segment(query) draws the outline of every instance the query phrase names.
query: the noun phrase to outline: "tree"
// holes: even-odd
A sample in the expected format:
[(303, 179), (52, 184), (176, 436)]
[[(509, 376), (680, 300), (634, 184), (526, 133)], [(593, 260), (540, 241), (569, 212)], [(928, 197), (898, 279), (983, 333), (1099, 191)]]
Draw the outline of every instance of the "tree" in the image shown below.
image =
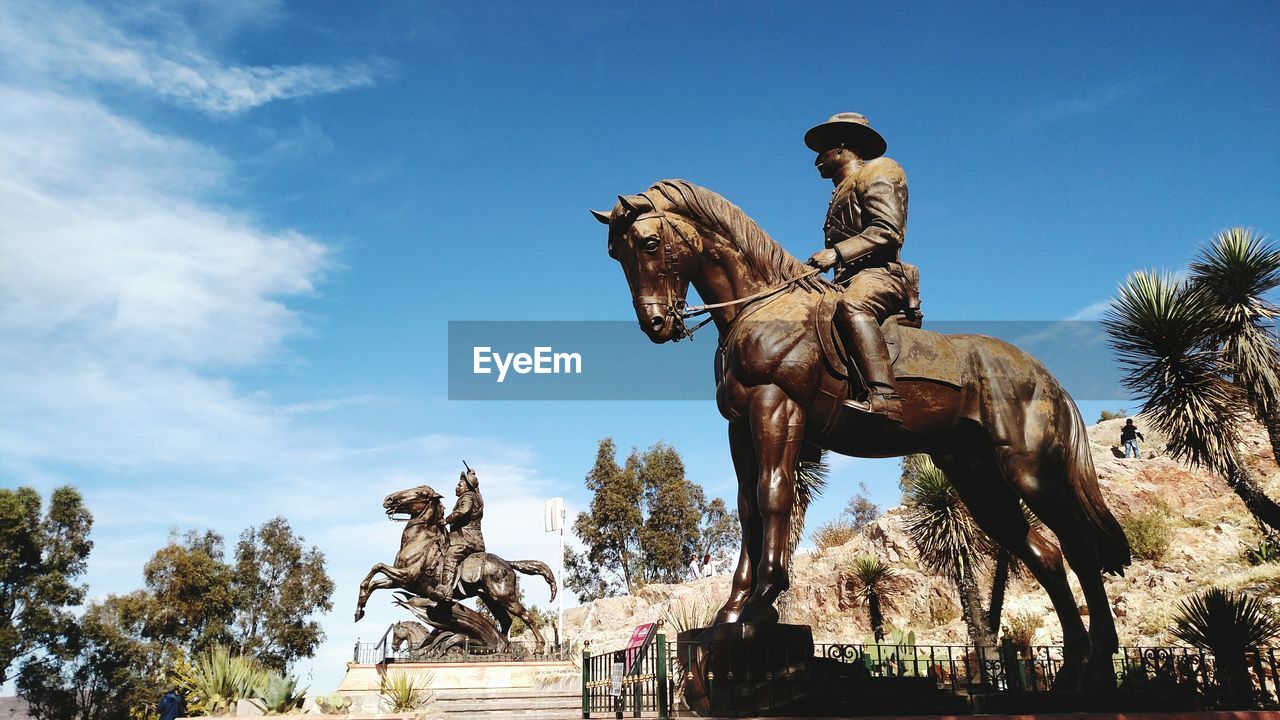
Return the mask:
[(971, 642), (982, 647), (994, 645), (994, 637), (989, 627), (989, 619), (983, 611), (978, 585), (981, 566), (996, 548), (973, 519), (944, 473), (924, 455), (912, 461), (913, 472), (904, 472), (905, 482), (904, 502), (907, 508), (904, 529), (920, 561), (931, 570), (949, 578), (957, 589)]
[(77, 491), (70, 487), (56, 488), (51, 495), (47, 513), (41, 516), (41, 498), (33, 488), (23, 487), (16, 490), (0, 489), (0, 684), (11, 678), (10, 668), (38, 653), (48, 654), (51, 663), (75, 653), (68, 641), (76, 622), (69, 608), (80, 605), (86, 588), (74, 581), (83, 574), (92, 543), (89, 539), (92, 517)]
[(880, 507), (870, 500), (868, 489), (865, 482), (859, 482), (859, 489), (849, 501), (843, 513), (849, 517), (855, 532), (859, 532), (881, 516)]
[(1247, 373), (1221, 347), (1224, 320), (1217, 301), (1202, 281), (1181, 281), (1171, 275), (1140, 271), (1127, 277), (1103, 320), (1111, 344), (1126, 372), (1123, 384), (1137, 395), (1146, 398), (1143, 411), (1153, 425), (1169, 438), (1168, 449), (1173, 456), (1196, 466), (1205, 466), (1222, 475), (1258, 523), (1273, 532), (1280, 531), (1280, 506), (1265, 494), (1260, 483), (1238, 452), (1243, 420), (1250, 414), (1247, 393), (1227, 376)]
[(17, 691), (28, 703), (34, 716), (40, 720), (128, 720), (154, 703), (164, 673), (156, 665), (153, 650), (147, 643), (129, 636), (120, 629), (129, 623), (119, 617), (120, 605), (113, 596), (104, 601), (91, 603), (82, 617), (67, 630), (66, 640), (75, 651), (69, 656), (60, 658), (47, 655), (33, 657), (24, 662), (16, 682)]
[(618, 467), (614, 442), (606, 438), (600, 442), (595, 463), (586, 478), (586, 487), (594, 492), (588, 511), (578, 514), (573, 529), (585, 548), (580, 553), (565, 549), (566, 585), (585, 601), (623, 592), (630, 593), (648, 582), (680, 582), (689, 556), (708, 554), (722, 556), (728, 548), (736, 548), (740, 532), (736, 510), (730, 513), (722, 499), (707, 501), (702, 487), (688, 479), (677, 450), (659, 441), (643, 453), (633, 449), (623, 467)]
[(1210, 345), (1217, 348), (1226, 362), (1234, 383), (1244, 391), (1247, 405), (1256, 419), (1266, 427), (1276, 461), (1280, 464), (1280, 356), (1277, 351), (1277, 340), (1270, 325), (1280, 311), (1262, 296), (1280, 286), (1280, 252), (1263, 237), (1238, 226), (1219, 233), (1190, 265), (1190, 283), (1204, 292), (1214, 319)]
[(701, 557), (702, 519), (706, 503), (703, 489), (686, 478), (683, 463), (679, 455), (671, 446), (658, 442), (644, 452), (638, 465), (640, 479), (644, 488), (644, 522), (640, 533), (641, 555), (641, 577), (644, 583), (656, 582), (677, 583), (683, 579), (687, 558), (693, 554)]
[(250, 527), (243, 532), (236, 547), (234, 572), (231, 577), (233, 587), (234, 617), (232, 626), (241, 654), (252, 656), (269, 669), (284, 671), (295, 659), (311, 656), (325, 636), (317, 622), (310, 618), (317, 612), (332, 610), (334, 583), (326, 573), (324, 554), (314, 546), (305, 550), (303, 538), (294, 534), (285, 518), (277, 517), (258, 527)]
[(728, 511), (725, 501), (720, 498), (714, 498), (707, 504), (702, 517), (702, 527), (700, 545), (704, 552), (711, 555), (718, 560), (726, 560), (737, 555), (741, 534), (740, 520), (737, 510)]
[(893, 608), (893, 596), (902, 590), (903, 582), (898, 573), (890, 566), (874, 556), (866, 555), (855, 558), (847, 568), (847, 584), (857, 598), (867, 605), (870, 623), (875, 641), (880, 642), (885, 638), (885, 619), (883, 613), (884, 608)]
[(643, 486), (638, 476), (638, 458), (634, 452), (623, 469), (616, 463), (616, 446), (610, 437), (600, 441), (595, 462), (585, 481), (586, 487), (594, 493), (588, 511), (580, 513), (574, 522), (573, 531), (586, 547), (584, 557), (575, 557), (566, 563), (570, 571), (565, 583), (584, 601), (616, 593), (620, 588), (629, 594), (635, 588), (635, 561), (639, 554), (640, 530), (643, 523), (642, 504)]
[(172, 532), (168, 544), (156, 552), (144, 567), (144, 579), (147, 597), (138, 599), (134, 611), (140, 614), (141, 637), (148, 639), (172, 642), (195, 653), (217, 644), (228, 644), (231, 640), (231, 626), (235, 613), (235, 595), (232, 568), (224, 561), (223, 538), (213, 531), (198, 532), (192, 529), (180, 538)]

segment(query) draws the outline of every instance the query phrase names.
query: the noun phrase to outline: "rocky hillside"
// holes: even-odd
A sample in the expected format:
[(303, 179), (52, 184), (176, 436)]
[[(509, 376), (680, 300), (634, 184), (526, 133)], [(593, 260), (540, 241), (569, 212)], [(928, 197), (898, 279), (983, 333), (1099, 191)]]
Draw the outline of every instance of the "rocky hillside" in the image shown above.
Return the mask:
[[(1244, 546), (1258, 542), (1259, 534), (1242, 505), (1220, 477), (1204, 470), (1193, 470), (1161, 454), (1164, 443), (1140, 417), (1135, 420), (1146, 436), (1143, 460), (1116, 458), (1114, 450), (1123, 420), (1105, 421), (1088, 429), (1100, 485), (1114, 514), (1123, 521), (1143, 514), (1161, 516), (1168, 528), (1169, 548), (1155, 560), (1136, 557), (1124, 577), (1108, 578), (1108, 591), (1113, 602), (1122, 645), (1172, 643), (1167, 629), (1179, 599), (1211, 585), (1250, 591), (1275, 602), (1280, 596), (1280, 563), (1251, 567), (1244, 557)], [(856, 556), (873, 553), (894, 566), (905, 579), (906, 590), (895, 598), (886, 615), (892, 627), (914, 630), (920, 643), (958, 643), (967, 641), (955, 593), (948, 581), (930, 575), (918, 565), (902, 529), (904, 508), (893, 508), (844, 546), (798, 555), (793, 565), (792, 588), (778, 604), (786, 622), (811, 625), (817, 642), (860, 641), (870, 636), (866, 610), (844, 591), (845, 568)], [(680, 584), (646, 586), (632, 596), (602, 599), (565, 612), (565, 638), (577, 642), (590, 640), (593, 650), (622, 648), (634, 625), (657, 620), (670, 611), (692, 608), (716, 609), (728, 593), (729, 577), (723, 576)], [(1011, 581), (1003, 617), (1023, 616), (1037, 620), (1036, 643), (1060, 643), (1062, 633), (1046, 596), (1028, 575)], [(1246, 434), (1242, 449), (1252, 468), (1264, 478), (1272, 497), (1280, 496), (1280, 476), (1264, 429), (1255, 426)], [(854, 487), (855, 478), (834, 478), (827, 502), (844, 502), (839, 489)]]

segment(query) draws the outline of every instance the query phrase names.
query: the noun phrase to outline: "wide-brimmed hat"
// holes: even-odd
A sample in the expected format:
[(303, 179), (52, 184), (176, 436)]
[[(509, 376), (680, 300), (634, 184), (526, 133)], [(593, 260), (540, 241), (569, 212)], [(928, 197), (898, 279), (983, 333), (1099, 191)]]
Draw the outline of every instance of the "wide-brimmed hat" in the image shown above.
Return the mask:
[(883, 155), (888, 147), (885, 139), (875, 130), (869, 126), (869, 121), (864, 115), (853, 112), (842, 112), (831, 117), (825, 122), (810, 129), (804, 136), (804, 142), (812, 151), (820, 153), (839, 146), (843, 146), (853, 150), (866, 161)]

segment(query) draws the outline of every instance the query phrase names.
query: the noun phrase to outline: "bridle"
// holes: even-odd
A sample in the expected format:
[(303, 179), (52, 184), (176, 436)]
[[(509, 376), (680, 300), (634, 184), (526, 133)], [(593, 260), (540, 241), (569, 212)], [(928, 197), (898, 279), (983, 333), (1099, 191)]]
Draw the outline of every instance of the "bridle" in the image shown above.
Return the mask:
[[(713, 310), (723, 307), (748, 304), (771, 297), (799, 282), (823, 271), (821, 268), (815, 268), (749, 296), (722, 302), (689, 307), (684, 297), (677, 298), (672, 281), (668, 281), (666, 277), (677, 278), (675, 259), (668, 233), (662, 233), (661, 256), (661, 269), (658, 274), (658, 281), (664, 285), (666, 298), (648, 295), (638, 296), (633, 299), (633, 306), (662, 304), (667, 308), (666, 317), (671, 318), (677, 331), (673, 341), (677, 342), (685, 338), (692, 339), (695, 332), (715, 319), (708, 314)], [(658, 219), (673, 230), (687, 245), (693, 241), (685, 232), (662, 211), (652, 210), (638, 216), (631, 221), (632, 226), (643, 220)], [(686, 327), (684, 320), (708, 313), (707, 318), (691, 328)]]

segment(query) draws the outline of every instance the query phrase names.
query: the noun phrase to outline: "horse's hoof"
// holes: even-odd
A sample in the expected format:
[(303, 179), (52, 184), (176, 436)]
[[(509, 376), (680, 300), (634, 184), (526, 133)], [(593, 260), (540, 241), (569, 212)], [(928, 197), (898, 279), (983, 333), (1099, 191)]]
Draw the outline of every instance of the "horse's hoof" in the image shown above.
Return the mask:
[(776, 624), (779, 620), (779, 614), (775, 608), (771, 605), (758, 605), (748, 604), (743, 609), (738, 619), (739, 622), (753, 624)]

